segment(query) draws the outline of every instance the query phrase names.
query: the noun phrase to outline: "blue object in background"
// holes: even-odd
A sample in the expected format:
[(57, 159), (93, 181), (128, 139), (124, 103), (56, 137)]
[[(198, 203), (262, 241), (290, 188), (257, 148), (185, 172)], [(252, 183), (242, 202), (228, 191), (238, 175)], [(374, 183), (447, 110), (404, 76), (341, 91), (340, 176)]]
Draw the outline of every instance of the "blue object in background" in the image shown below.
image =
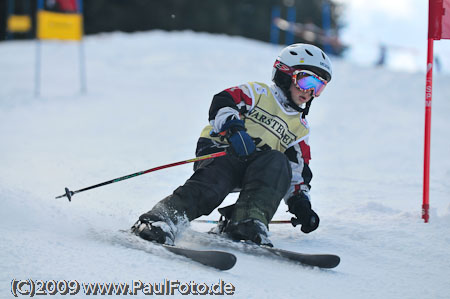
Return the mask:
[(289, 45), (294, 43), (294, 30), (293, 30), (295, 22), (296, 22), (296, 10), (295, 6), (291, 6), (287, 8), (287, 20), (289, 23), (289, 28), (286, 32), (286, 44)]
[(275, 19), (280, 17), (280, 11), (281, 11), (279, 6), (274, 6), (272, 7), (271, 18), (271, 25), (270, 38), (270, 42), (275, 45), (279, 43), (279, 35), (280, 29), (275, 25), (274, 21)]

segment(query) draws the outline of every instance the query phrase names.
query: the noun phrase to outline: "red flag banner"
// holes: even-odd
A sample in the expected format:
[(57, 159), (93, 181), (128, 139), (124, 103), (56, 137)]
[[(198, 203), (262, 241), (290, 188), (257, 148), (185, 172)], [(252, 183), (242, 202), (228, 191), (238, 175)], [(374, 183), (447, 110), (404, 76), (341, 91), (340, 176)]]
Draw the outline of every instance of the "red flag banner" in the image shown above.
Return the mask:
[(450, 0), (429, 0), (429, 26), (428, 37), (435, 40), (444, 39), (450, 39)]
[(65, 13), (77, 13), (78, 9), (77, 0), (44, 0), (42, 9), (48, 11), (58, 12)]
[(450, 39), (450, 0), (444, 0), (443, 2), (443, 6), (444, 14), (442, 18), (442, 34), (441, 38), (444, 39)]
[(76, 0), (56, 0), (60, 10), (66, 12), (76, 12), (77, 10), (77, 5)]

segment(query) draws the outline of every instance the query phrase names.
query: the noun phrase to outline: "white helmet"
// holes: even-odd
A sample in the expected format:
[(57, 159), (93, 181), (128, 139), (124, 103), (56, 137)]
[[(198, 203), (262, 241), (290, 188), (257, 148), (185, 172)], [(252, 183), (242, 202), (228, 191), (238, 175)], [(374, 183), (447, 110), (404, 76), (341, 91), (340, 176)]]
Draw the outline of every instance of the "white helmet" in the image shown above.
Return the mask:
[[(332, 66), (329, 58), (319, 47), (309, 44), (296, 43), (298, 44), (293, 44), (287, 47), (282, 50), (274, 64), (274, 67), (272, 73), (272, 80), (278, 85), (283, 88), (283, 85), (288, 83), (290, 85), (291, 76), (294, 71), (299, 69), (306, 70), (310, 70), (328, 82), (332, 79)], [(287, 77), (280, 74), (286, 74), (289, 78), (289, 82), (276, 82), (279, 81), (286, 81)]]
[(310, 44), (299, 44), (293, 44), (283, 49), (277, 58), (274, 64), (272, 74), (272, 80), (285, 94), (288, 100), (288, 105), (294, 109), (302, 113), (302, 118), (305, 118), (309, 111), (312, 100), (309, 101), (303, 109), (293, 102), (289, 91), (292, 81), (292, 77), (295, 70), (307, 70), (311, 71), (329, 83), (332, 77), (332, 67), (331, 62), (327, 55), (319, 48)]

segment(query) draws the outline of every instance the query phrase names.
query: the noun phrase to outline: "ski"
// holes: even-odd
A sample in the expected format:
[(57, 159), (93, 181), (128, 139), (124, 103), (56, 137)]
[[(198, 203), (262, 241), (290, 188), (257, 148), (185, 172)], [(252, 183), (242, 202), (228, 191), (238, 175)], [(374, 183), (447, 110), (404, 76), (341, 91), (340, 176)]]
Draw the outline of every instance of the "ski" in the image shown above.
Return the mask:
[(329, 269), (334, 268), (339, 265), (340, 261), (340, 257), (336, 255), (330, 254), (309, 254), (292, 251), (271, 247), (262, 246), (258, 246), (280, 257), (290, 260), (298, 262), (304, 265), (313, 266), (321, 268)]
[(162, 246), (169, 251), (175, 254), (183, 256), (202, 264), (206, 266), (212, 267), (221, 270), (228, 270), (232, 268), (236, 263), (237, 259), (235, 255), (227, 252), (214, 250), (199, 250), (181, 247), (174, 245), (169, 245), (154, 243)]
[(128, 230), (120, 230), (120, 232), (125, 234), (125, 239), (120, 238), (116, 240), (120, 245), (140, 250), (151, 253), (155, 251), (148, 247), (148, 245), (155, 245), (153, 246), (161, 247), (174, 254), (185, 257), (206, 266), (221, 270), (230, 270), (236, 263), (237, 259), (235, 255), (224, 251), (214, 250), (200, 250), (177, 246), (178, 245), (169, 245), (152, 242), (142, 239)]
[(276, 255), (284, 260), (297, 262), (303, 265), (322, 268), (323, 269), (332, 269), (339, 265), (340, 261), (340, 257), (338, 255), (330, 254), (311, 254), (288, 250), (256, 244), (249, 241), (235, 241), (223, 235), (212, 233), (208, 233), (207, 236), (211, 236), (213, 238), (207, 238), (209, 243), (217, 242), (219, 246), (237, 250), (247, 254), (258, 255), (272, 257)]

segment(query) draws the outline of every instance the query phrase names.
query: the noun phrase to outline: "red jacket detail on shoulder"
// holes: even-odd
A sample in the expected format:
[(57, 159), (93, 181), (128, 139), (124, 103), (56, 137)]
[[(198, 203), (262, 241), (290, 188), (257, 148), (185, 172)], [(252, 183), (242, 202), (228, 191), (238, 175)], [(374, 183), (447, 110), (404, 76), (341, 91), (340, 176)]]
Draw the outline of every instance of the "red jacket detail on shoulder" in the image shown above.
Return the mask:
[(252, 101), (251, 97), (250, 97), (244, 93), (244, 91), (239, 87), (234, 87), (224, 90), (227, 92), (231, 95), (235, 103), (238, 104), (244, 101), (246, 105), (252, 105)]

